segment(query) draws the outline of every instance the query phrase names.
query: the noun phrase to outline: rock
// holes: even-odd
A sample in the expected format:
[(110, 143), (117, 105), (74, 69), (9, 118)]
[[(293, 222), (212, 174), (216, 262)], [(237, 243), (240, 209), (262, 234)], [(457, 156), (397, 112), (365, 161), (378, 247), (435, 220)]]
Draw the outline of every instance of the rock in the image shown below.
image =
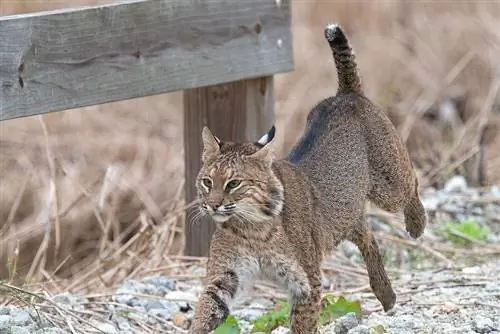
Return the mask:
[(248, 306), (244, 306), (240, 308), (233, 310), (231, 313), (239, 319), (251, 322), (252, 321), (266, 313), (272, 305), (268, 300), (261, 299), (251, 302)]
[(172, 314), (169, 310), (161, 308), (162, 309), (153, 309), (149, 310), (149, 314), (150, 314), (163, 318), (167, 320), (171, 320), (172, 318)]
[(243, 309), (234, 310), (234, 311), (230, 313), (239, 319), (240, 319), (248, 321), (252, 321), (258, 318), (263, 315), (266, 311), (265, 309), (245, 308)]
[(162, 309), (164, 308), (163, 303), (157, 300), (149, 300), (144, 307), (148, 311), (152, 309)]
[(45, 329), (40, 329), (34, 332), (34, 334), (66, 334), (67, 332), (61, 329), (57, 328), (43, 328)]
[(348, 333), (349, 334), (381, 334), (385, 332), (376, 333), (375, 329), (362, 325), (359, 326), (358, 326), (349, 330)]
[(440, 312), (448, 314), (458, 312), (460, 309), (460, 307), (456, 304), (448, 301), (441, 304), (439, 308)]
[(465, 274), (481, 274), (482, 272), (482, 271), (481, 267), (477, 266), (473, 266), (475, 267), (467, 267), (462, 269), (462, 272)]
[(61, 293), (54, 296), (54, 301), (58, 303), (67, 305), (72, 307), (75, 305), (85, 301), (85, 298), (81, 297), (82, 296), (77, 296), (70, 293), (64, 292), (66, 293)]
[(176, 283), (174, 280), (158, 275), (154, 275), (156, 276), (150, 276), (143, 279), (143, 283), (145, 283), (153, 286), (157, 289), (162, 293), (165, 294), (176, 289)]
[(24, 310), (16, 310), (15, 312), (11, 312), (12, 321), (14, 325), (19, 326), (26, 326), (33, 322), (32, 318), (30, 314), (30, 313)]
[(438, 197), (434, 196), (430, 196), (430, 197), (421, 198), (422, 204), (427, 211), (436, 211), (441, 203), (441, 202)]
[(183, 313), (175, 313), (173, 317), (173, 323), (174, 325), (183, 329), (188, 329), (190, 324), (189, 320), (188, 320), (186, 315)]
[(206, 276), (207, 270), (206, 272), (206, 268), (201, 267), (197, 266), (192, 266), (189, 270), (191, 274), (202, 277)]
[(334, 333), (337, 334), (347, 334), (350, 329), (355, 328), (358, 324), (358, 320), (355, 313), (351, 312), (339, 318), (335, 321), (334, 329)]
[(488, 292), (500, 292), (500, 284), (491, 282), (490, 282), (485, 285), (485, 291)]
[(8, 306), (4, 306), (6, 307), (0, 307), (0, 315), (9, 315), (10, 313), (11, 308)]
[(496, 185), (493, 185), (490, 189), (490, 194), (495, 197), (499, 197), (500, 199), (500, 186)]
[(24, 327), (17, 326), (13, 326), (9, 329), (8, 333), (11, 334), (31, 334), (31, 332), (28, 328)]
[(12, 318), (8, 315), (3, 314), (1, 315), (0, 316), (0, 330), (5, 330), (9, 328), (12, 324), (13, 323)]
[(107, 334), (113, 334), (118, 333), (118, 332), (115, 326), (111, 324), (94, 321), (93, 324), (96, 327), (103, 332)]
[(120, 331), (120, 333), (127, 330), (131, 330), (132, 329), (128, 319), (124, 317), (120, 316), (116, 316), (113, 320), (117, 325)]
[(453, 177), (445, 184), (444, 189), (445, 192), (451, 193), (455, 192), (459, 193), (460, 192), (464, 192), (467, 188), (467, 182), (466, 180), (463, 176), (457, 175)]
[(475, 332), (483, 334), (485, 333), (489, 333), (496, 329), (494, 325), (492, 320), (481, 315), (477, 315), (472, 321), (472, 328)]
[(166, 297), (167, 297), (169, 301), (175, 301), (192, 302), (196, 302), (197, 300), (196, 296), (191, 293), (182, 291), (170, 291), (172, 292), (168, 293)]
[(285, 327), (280, 326), (278, 327), (271, 332), (271, 334), (284, 334), (291, 333), (290, 329)]

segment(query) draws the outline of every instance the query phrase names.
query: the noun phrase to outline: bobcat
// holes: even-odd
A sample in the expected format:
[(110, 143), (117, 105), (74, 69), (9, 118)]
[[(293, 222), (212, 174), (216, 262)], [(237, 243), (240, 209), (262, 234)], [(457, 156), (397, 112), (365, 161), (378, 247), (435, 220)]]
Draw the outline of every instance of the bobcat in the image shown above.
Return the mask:
[(285, 159), (275, 159), (272, 147), (275, 131), (275, 126), (257, 142), (230, 142), (219, 140), (206, 126), (202, 132), (203, 145), (202, 164), (196, 183), (201, 212), (212, 217), (217, 227), (211, 243), (205, 289), (198, 301), (195, 314), (189, 333), (209, 333), (224, 321), (229, 313), (229, 305), (236, 295), (246, 290), (255, 279), (261, 277), (274, 281), (287, 291), (291, 307), (290, 316), (292, 334), (318, 333), (317, 327), (322, 291), (320, 266), (324, 258), (344, 239), (352, 241), (360, 250), (366, 264), (372, 290), (386, 312), (394, 306), (396, 297), (387, 274), (376, 242), (364, 219), (364, 202), (369, 199), (385, 210), (393, 212), (404, 211), (407, 232), (415, 239), (422, 234), (426, 224), (426, 215), (417, 191), (418, 183), (407, 152), (389, 119), (363, 95), (354, 55), (342, 29), (336, 25), (328, 25), (325, 30), (325, 36), (332, 50), (338, 74), (338, 91), (336, 96), (324, 99), (309, 112), (306, 131)]

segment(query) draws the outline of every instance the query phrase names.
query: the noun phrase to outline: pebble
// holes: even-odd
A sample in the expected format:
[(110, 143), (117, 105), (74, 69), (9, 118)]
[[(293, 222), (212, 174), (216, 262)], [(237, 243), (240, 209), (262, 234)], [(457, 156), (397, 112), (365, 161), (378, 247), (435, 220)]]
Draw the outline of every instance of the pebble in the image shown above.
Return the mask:
[(367, 326), (361, 325), (351, 329), (346, 333), (351, 334), (382, 334), (386, 332), (376, 332), (375, 329), (369, 327)]
[(20, 310), (11, 315), (13, 324), (17, 326), (25, 326), (33, 322), (32, 318), (29, 312), (28, 312), (24, 310)]
[(477, 333), (482, 333), (480, 334), (488, 333), (492, 332), (495, 328), (493, 327), (495, 327), (492, 320), (481, 315), (477, 315), (473, 320), (472, 322), (472, 326), (473, 330)]
[(94, 321), (93, 324), (94, 326), (103, 332), (107, 334), (114, 334), (118, 333), (118, 332), (115, 326), (110, 324)]
[(184, 313), (176, 313), (173, 317), (173, 324), (176, 326), (181, 328), (186, 329), (189, 327), (190, 323), (189, 319), (187, 317)]
[(445, 192), (464, 192), (467, 188), (467, 182), (464, 176), (455, 175), (457, 176), (454, 176), (445, 184), (444, 189)]
[(339, 318), (335, 321), (334, 329), (334, 333), (337, 334), (347, 334), (349, 330), (355, 328), (358, 324), (358, 320), (355, 313), (351, 312)]
[(457, 304), (450, 302), (447, 301), (440, 305), (440, 310), (442, 313), (446, 313), (446, 314), (458, 312), (460, 309), (460, 308)]
[(4, 314), (0, 315), (0, 330), (4, 330), (8, 328), (8, 327), (12, 325), (12, 319), (9, 315), (5, 315)]
[(8, 329), (8, 332), (9, 330), (11, 334), (31, 334), (31, 331), (28, 329), (24, 327), (18, 326), (13, 326)]

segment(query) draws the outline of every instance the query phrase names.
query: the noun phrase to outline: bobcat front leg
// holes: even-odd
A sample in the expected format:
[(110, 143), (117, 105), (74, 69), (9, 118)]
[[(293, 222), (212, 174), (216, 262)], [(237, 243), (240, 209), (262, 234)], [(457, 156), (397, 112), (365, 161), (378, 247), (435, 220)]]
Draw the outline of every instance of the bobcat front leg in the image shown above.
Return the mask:
[(193, 334), (207, 334), (214, 330), (223, 322), (229, 314), (228, 302), (233, 299), (238, 289), (239, 281), (237, 274), (230, 269), (225, 271), (221, 271), (211, 275), (203, 292), (197, 303), (195, 315), (191, 326), (188, 333)]
[(314, 334), (319, 333), (318, 326), (318, 322), (320, 310), (321, 296), (322, 289), (320, 272), (318, 271), (318, 275), (314, 274), (309, 276), (310, 292), (307, 296), (292, 296), (291, 301), (291, 309), (290, 313), (291, 325), (291, 334)]

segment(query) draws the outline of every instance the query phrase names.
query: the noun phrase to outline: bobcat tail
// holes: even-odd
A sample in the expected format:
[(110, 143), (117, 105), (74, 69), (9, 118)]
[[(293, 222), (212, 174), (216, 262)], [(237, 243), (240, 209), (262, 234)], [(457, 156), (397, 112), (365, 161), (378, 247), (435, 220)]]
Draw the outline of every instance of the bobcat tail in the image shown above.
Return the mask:
[(330, 24), (325, 29), (325, 37), (329, 44), (332, 51), (337, 71), (338, 81), (338, 93), (358, 92), (362, 91), (361, 81), (357, 67), (356, 59), (348, 40), (340, 26), (336, 24)]

